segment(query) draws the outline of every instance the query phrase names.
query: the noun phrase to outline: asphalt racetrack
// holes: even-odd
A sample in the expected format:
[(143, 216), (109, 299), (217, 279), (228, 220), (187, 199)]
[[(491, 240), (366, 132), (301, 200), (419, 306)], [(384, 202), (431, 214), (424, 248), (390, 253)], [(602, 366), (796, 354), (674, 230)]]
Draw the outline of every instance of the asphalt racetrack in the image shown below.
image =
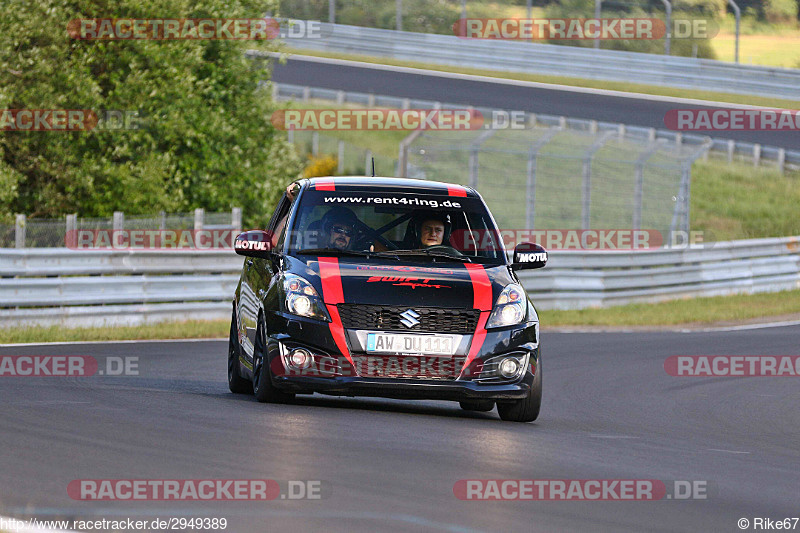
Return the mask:
[[(109, 358), (137, 357), (139, 375), (120, 377), (0, 377), (0, 515), (22, 518), (107, 518), (226, 517), (229, 531), (650, 531), (733, 532), (740, 517), (780, 519), (800, 516), (800, 377), (701, 378), (669, 376), (663, 366), (670, 355), (798, 355), (800, 325), (739, 331), (602, 333), (543, 333), (544, 404), (538, 422), (526, 424), (501, 422), (496, 413), (465, 413), (454, 403), (305, 396), (290, 405), (258, 404), (252, 397), (230, 394), (226, 386), (226, 341), (146, 342), (0, 347), (0, 355), (92, 355), (104, 369)], [(320, 481), (322, 499), (255, 501), (78, 501), (67, 495), (69, 482), (82, 479), (259, 479)], [(699, 481), (707, 487), (706, 499), (642, 501), (461, 501), (454, 496), (453, 485), (463, 479), (662, 479), (669, 491), (676, 481)]]
[[(580, 91), (554, 86), (527, 86), (509, 83), (499, 79), (479, 81), (457, 77), (446, 77), (430, 71), (411, 72), (382, 69), (370, 64), (305, 57), (290, 58), (284, 66), (273, 61), (273, 78), (276, 82), (351, 91), (493, 108), (523, 111), (665, 129), (664, 116), (670, 109), (718, 109), (713, 104), (707, 105), (690, 104), (661, 97), (650, 97), (632, 94), (628, 96), (610, 95), (603, 91)], [(800, 131), (737, 131), (710, 132), (714, 137), (773, 146), (796, 150), (800, 144)], [(704, 135), (708, 132), (686, 132)]]

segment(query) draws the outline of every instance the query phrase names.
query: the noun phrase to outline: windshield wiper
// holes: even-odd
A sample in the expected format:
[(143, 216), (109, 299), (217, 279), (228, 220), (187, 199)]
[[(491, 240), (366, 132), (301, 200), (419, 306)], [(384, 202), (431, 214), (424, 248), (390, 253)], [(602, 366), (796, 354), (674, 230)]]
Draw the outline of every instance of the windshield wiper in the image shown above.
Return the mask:
[(417, 249), (415, 250), (397, 250), (390, 252), (380, 252), (400, 256), (424, 256), (449, 259), (455, 261), (472, 263), (472, 261), (469, 257), (461, 255), (459, 256), (440, 250), (435, 250)]

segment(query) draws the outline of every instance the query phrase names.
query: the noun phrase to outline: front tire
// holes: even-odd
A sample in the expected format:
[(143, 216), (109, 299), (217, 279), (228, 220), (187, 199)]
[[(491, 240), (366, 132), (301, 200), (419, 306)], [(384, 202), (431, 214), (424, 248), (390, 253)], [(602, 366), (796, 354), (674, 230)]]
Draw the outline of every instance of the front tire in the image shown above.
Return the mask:
[(234, 309), (232, 316), (228, 350), (228, 384), (231, 392), (237, 394), (247, 394), (252, 393), (252, 387), (249, 381), (240, 376), (240, 348), (238, 340), (238, 331), (236, 325), (236, 314)]
[(522, 422), (529, 422), (534, 421), (538, 418), (540, 411), (542, 395), (542, 378), (541, 357), (539, 357), (533, 384), (527, 398), (513, 402), (507, 403), (498, 403), (497, 406), (500, 418), (505, 421)]
[(290, 401), (294, 398), (294, 394), (285, 393), (277, 389), (272, 382), (269, 364), (264, 364), (267, 359), (267, 353), (266, 330), (264, 323), (263, 318), (259, 317), (253, 354), (253, 377), (252, 390), (257, 400), (262, 403), (286, 403)]

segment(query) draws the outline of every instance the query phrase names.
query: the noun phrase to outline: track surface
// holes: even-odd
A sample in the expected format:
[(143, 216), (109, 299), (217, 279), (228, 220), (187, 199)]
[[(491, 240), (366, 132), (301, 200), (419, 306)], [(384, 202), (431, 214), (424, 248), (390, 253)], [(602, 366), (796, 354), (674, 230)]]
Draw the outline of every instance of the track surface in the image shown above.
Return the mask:
[[(798, 480), (800, 465), (800, 378), (679, 378), (667, 376), (662, 365), (668, 355), (721, 354), (797, 354), (800, 326), (734, 332), (543, 334), (545, 384), (543, 413), (535, 424), (501, 423), (495, 412), (470, 414), (447, 402), (405, 402), (393, 400), (303, 397), (293, 405), (260, 405), (252, 397), (229, 394), (225, 378), (225, 341), (0, 347), (0, 355), (43, 354), (93, 355), (102, 363), (107, 356), (139, 356), (139, 377), (0, 378), (0, 515), (48, 517), (118, 517), (223, 516), (229, 519), (228, 531), (371, 531), (739, 531), (735, 522), (742, 517), (784, 518), (800, 515)], [(65, 489), (72, 479), (228, 479), (325, 480), (327, 497), (317, 501), (225, 502), (83, 502), (70, 500)], [(631, 502), (470, 502), (455, 499), (452, 487), (457, 480), (473, 478), (553, 479), (636, 478), (709, 481), (708, 500)]]
[[(555, 88), (524, 87), (501, 82), (475, 81), (437, 76), (375, 69), (366, 64), (355, 66), (344, 64), (332, 64), (311, 59), (289, 59), (285, 65), (274, 64), (273, 79), (278, 82), (401, 97), (493, 108), (526, 111), (665, 129), (664, 116), (669, 109), (714, 109), (714, 107), (664, 101), (578, 92)], [(717, 137), (793, 149), (800, 147), (800, 131), (789, 132), (726, 131), (713, 134)]]

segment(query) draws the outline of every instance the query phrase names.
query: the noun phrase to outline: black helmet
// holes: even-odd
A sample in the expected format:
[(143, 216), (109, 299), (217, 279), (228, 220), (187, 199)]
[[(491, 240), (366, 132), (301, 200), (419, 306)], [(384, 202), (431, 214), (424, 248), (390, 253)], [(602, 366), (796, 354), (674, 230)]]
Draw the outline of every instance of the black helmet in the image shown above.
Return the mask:
[(355, 229), (357, 217), (353, 211), (345, 207), (339, 206), (335, 206), (328, 211), (321, 219), (321, 226), (323, 231), (329, 234), (334, 223), (347, 224)]

